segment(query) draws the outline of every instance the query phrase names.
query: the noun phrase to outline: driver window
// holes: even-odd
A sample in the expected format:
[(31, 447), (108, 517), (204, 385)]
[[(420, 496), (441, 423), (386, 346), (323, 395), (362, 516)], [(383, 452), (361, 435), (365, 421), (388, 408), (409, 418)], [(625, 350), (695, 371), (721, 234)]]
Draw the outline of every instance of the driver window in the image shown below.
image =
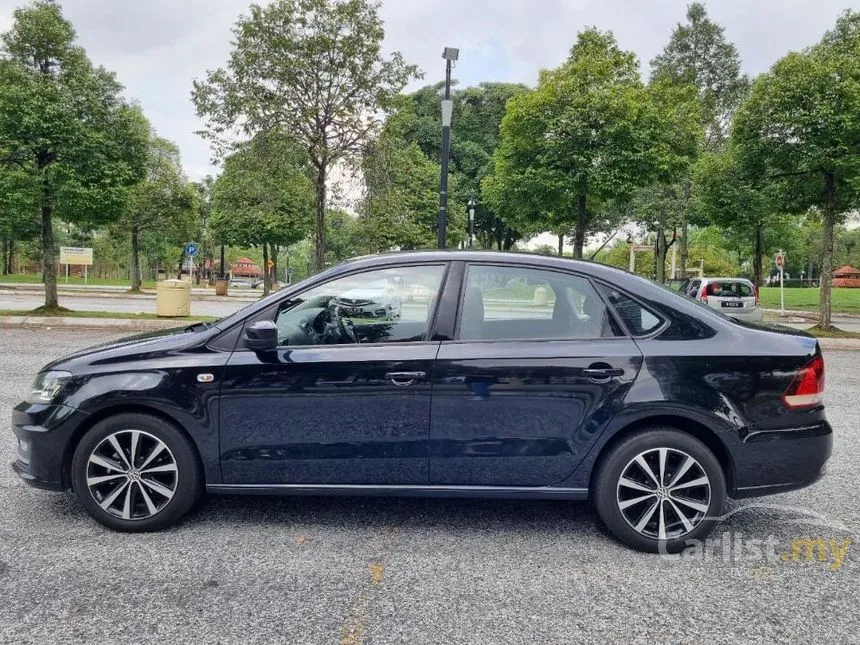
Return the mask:
[(389, 268), (365, 272), (336, 279), (298, 295), (282, 303), (275, 319), (277, 325), (280, 345), (293, 346), (332, 344), (376, 343), (422, 341), (426, 339), (434, 306), (441, 284), (444, 271), (444, 265), (429, 265)]

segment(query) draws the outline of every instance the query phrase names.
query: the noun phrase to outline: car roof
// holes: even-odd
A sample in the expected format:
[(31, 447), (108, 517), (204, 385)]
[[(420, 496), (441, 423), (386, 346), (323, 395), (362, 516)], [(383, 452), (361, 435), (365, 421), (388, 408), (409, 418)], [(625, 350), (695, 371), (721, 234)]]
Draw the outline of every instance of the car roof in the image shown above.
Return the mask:
[(749, 284), (753, 284), (749, 279), (741, 277), (706, 277), (701, 279), (710, 282), (717, 282), (715, 281), (724, 282), (730, 281), (739, 282), (744, 282)]

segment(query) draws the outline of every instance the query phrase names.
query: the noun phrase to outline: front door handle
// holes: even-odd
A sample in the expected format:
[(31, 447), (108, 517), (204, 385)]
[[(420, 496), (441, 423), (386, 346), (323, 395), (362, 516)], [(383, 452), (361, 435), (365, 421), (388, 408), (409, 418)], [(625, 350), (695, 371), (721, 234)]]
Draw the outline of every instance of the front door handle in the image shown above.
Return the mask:
[(426, 378), (426, 372), (420, 371), (415, 371), (411, 372), (408, 371), (404, 372), (389, 372), (385, 374), (385, 378), (391, 381), (395, 385), (405, 387), (411, 385), (416, 381)]
[(604, 381), (614, 377), (622, 376), (624, 374), (624, 370), (620, 368), (613, 368), (587, 368), (583, 370), (583, 374), (590, 379), (600, 381)]

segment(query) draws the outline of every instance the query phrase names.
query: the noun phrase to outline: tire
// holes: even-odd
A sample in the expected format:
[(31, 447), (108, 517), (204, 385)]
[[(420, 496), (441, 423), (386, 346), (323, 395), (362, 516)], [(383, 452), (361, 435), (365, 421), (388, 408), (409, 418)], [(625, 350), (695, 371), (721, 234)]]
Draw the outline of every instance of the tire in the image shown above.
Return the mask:
[[(637, 550), (655, 553), (676, 553), (706, 537), (718, 523), (724, 506), (727, 492), (724, 473), (715, 455), (698, 439), (674, 428), (653, 427), (635, 433), (620, 442), (602, 459), (593, 482), (592, 492), (600, 518), (610, 533), (625, 544)], [(660, 471), (661, 459), (664, 465), (662, 475)], [(657, 486), (661, 478), (664, 485)]]
[(196, 448), (187, 436), (175, 426), (157, 417), (135, 413), (126, 413), (106, 418), (93, 426), (83, 437), (76, 448), (71, 465), (72, 487), (85, 510), (97, 521), (114, 530), (126, 532), (156, 531), (175, 524), (195, 506), (202, 497), (204, 484), (202, 468)]

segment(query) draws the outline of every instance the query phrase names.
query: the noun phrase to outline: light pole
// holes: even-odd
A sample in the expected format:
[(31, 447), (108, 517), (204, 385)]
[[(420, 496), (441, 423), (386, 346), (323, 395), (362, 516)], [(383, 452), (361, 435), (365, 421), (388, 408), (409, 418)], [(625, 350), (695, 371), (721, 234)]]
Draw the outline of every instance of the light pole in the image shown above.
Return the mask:
[(453, 103), (450, 98), (451, 73), (452, 65), (458, 58), (459, 50), (455, 48), (445, 47), (442, 56), (446, 61), (446, 74), (444, 98), (442, 102), (442, 136), (441, 167), (439, 197), (438, 232), (438, 249), (444, 249), (446, 245), (447, 209), (448, 167), (450, 149), (450, 138), (451, 120), (453, 109)]
[(474, 236), (474, 228), (475, 212), (476, 202), (474, 198), (470, 198), (468, 202), (469, 226), (469, 249), (473, 248)]

